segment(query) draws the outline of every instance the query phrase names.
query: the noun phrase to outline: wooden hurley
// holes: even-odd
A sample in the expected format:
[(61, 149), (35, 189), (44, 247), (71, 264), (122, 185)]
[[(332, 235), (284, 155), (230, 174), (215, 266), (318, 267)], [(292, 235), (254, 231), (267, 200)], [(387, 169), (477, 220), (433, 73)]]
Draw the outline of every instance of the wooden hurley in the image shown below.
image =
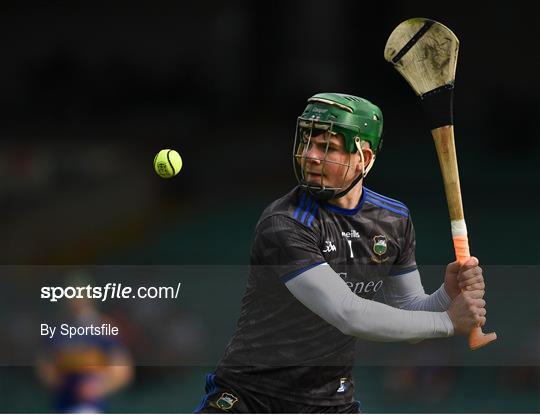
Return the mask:
[[(459, 45), (459, 41), (453, 32), (445, 26), (433, 20), (421, 18), (414, 18), (403, 22), (394, 29), (387, 42), (384, 53), (385, 59), (392, 64), (407, 81), (421, 99), (434, 141), (442, 175), (450, 217), (452, 234), (456, 258), (459, 263), (464, 264), (470, 257), (466, 225), (464, 217), (457, 160), (453, 124), (453, 93)], [(469, 346), (472, 351), (484, 346), (498, 338), (495, 333), (483, 334), (481, 327), (477, 327), (469, 334)]]

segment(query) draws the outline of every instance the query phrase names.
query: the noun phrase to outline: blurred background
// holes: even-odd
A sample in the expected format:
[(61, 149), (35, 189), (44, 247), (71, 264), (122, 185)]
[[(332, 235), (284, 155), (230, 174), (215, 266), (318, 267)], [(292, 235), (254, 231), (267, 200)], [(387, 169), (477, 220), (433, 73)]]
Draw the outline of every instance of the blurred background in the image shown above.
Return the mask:
[[(429, 17), (448, 25), (461, 40), (454, 101), (454, 118), (463, 196), (472, 252), (494, 275), (487, 274), (488, 327), (498, 330), (500, 341), (458, 363), (429, 366), (419, 352), (438, 346), (419, 346), (414, 359), (395, 365), (361, 361), (356, 369), (357, 391), (365, 412), (539, 412), (540, 278), (539, 152), (540, 142), (535, 15), (518, 1), (498, 6), (490, 2), (469, 2), (466, 7), (437, 2), (378, 2), (300, 0), (287, 2), (140, 2), (97, 4), (89, 2), (46, 2), (2, 4), (0, 16), (2, 51), (0, 109), (0, 260), (3, 268), (17, 266), (64, 267), (97, 266), (198, 266), (214, 269), (246, 266), (255, 225), (263, 207), (296, 185), (292, 169), (292, 147), (295, 124), (309, 97), (318, 92), (346, 92), (367, 98), (382, 108), (385, 120), (384, 147), (365, 185), (409, 205), (416, 228), (418, 264), (437, 267), (453, 260), (449, 223), (437, 158), (418, 100), (408, 85), (382, 57), (386, 39), (397, 24), (411, 17)], [(204, 278), (193, 279), (192, 288), (202, 293), (178, 305), (178, 310), (119, 315), (112, 306), (105, 311), (125, 323), (125, 345), (133, 359), (133, 378), (109, 398), (109, 412), (192, 412), (204, 394), (204, 373), (211, 371), (235, 325), (245, 280), (243, 272), (232, 273), (223, 285), (227, 295), (203, 295), (208, 283)], [(50, 391), (30, 362), (15, 362), (6, 354), (0, 372), (0, 412), (54, 412)], [(42, 280), (32, 272), (4, 281), (2, 328), (27, 327), (23, 309), (16, 326), (11, 317), (20, 300), (7, 291), (35, 287), (35, 303)], [(146, 356), (153, 346), (141, 347), (141, 340), (156, 339), (186, 353), (201, 365), (165, 365)], [(182, 172), (174, 179), (162, 180), (152, 171), (153, 156), (162, 148), (176, 148), (185, 160)], [(22, 331), (14, 328), (3, 351), (29, 342)], [(423, 283), (428, 291), (439, 286), (443, 278), (429, 272)], [(445, 351), (465, 353), (462, 339), (454, 339)], [(208, 314), (220, 315), (221, 320), (206, 320)]]

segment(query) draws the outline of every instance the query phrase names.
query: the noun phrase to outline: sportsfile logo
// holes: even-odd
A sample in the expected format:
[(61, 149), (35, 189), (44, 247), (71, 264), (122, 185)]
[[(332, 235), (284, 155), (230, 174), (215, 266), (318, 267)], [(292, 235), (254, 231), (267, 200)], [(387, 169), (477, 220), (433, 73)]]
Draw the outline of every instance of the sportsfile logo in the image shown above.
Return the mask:
[(41, 287), (41, 298), (50, 302), (58, 302), (58, 300), (66, 299), (70, 300), (76, 298), (96, 299), (104, 302), (110, 299), (177, 299), (180, 291), (181, 283), (178, 283), (176, 287), (172, 286), (141, 286), (137, 287), (125, 286), (121, 283), (109, 283), (103, 286), (95, 286), (91, 285), (81, 286), (69, 286), (65, 287), (57, 286), (45, 286)]

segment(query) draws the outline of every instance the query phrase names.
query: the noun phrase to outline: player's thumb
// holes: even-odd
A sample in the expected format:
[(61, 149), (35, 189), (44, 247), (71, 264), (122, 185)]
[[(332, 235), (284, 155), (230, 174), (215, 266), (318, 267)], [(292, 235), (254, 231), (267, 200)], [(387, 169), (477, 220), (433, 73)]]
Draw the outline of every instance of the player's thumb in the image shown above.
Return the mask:
[(454, 261), (454, 262), (448, 264), (446, 268), (447, 273), (453, 274), (457, 274), (459, 271), (461, 267), (461, 265), (458, 261)]

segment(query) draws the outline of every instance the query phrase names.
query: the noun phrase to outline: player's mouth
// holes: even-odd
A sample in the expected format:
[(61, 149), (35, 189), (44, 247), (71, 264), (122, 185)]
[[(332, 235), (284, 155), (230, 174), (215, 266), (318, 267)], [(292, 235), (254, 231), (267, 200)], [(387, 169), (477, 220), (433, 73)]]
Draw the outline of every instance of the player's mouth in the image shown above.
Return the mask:
[(310, 172), (306, 172), (306, 179), (309, 181), (320, 181), (322, 176), (321, 175), (321, 174)]

